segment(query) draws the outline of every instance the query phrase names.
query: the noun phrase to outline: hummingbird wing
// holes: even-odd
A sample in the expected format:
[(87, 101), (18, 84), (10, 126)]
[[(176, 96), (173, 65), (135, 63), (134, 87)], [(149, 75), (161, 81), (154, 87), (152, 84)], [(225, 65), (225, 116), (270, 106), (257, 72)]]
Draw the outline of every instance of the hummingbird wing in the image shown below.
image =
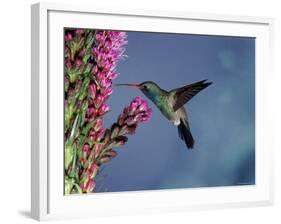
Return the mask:
[(213, 83), (211, 82), (205, 82), (208, 80), (204, 80), (191, 84), (175, 89), (171, 90), (170, 93), (174, 98), (175, 102), (173, 106), (174, 111), (176, 111), (180, 108), (186, 103), (193, 97), (202, 90), (211, 84)]

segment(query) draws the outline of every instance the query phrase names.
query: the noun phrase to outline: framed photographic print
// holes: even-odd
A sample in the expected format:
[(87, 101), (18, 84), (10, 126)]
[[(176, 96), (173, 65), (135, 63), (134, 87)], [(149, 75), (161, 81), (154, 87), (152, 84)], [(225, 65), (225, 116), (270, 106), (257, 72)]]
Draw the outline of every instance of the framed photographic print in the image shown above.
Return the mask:
[(273, 204), (272, 141), (270, 109), (268, 102), (271, 81), (273, 76), (271, 61), (273, 19), (267, 18), (176, 12), (96, 9), (95, 7), (39, 3), (32, 6), (32, 192), (31, 207), (32, 217), (39, 220), (66, 218), (109, 216), (139, 213), (177, 211), (196, 209), (255, 206)]

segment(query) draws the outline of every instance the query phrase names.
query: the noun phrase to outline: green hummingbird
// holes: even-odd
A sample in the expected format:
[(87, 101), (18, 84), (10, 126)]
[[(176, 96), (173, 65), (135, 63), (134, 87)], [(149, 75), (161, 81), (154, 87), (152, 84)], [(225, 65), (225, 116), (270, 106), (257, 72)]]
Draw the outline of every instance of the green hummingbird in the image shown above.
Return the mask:
[(139, 84), (117, 84), (117, 86), (127, 86), (137, 88), (141, 90), (145, 96), (151, 100), (168, 120), (173, 122), (178, 129), (179, 136), (185, 143), (188, 149), (192, 149), (194, 146), (194, 140), (189, 126), (188, 117), (187, 113), (184, 107), (185, 104), (198, 93), (202, 90), (209, 86), (213, 82), (205, 82), (208, 80), (203, 80), (201, 81), (178, 88), (167, 91), (159, 87), (155, 82), (151, 81), (146, 81)]

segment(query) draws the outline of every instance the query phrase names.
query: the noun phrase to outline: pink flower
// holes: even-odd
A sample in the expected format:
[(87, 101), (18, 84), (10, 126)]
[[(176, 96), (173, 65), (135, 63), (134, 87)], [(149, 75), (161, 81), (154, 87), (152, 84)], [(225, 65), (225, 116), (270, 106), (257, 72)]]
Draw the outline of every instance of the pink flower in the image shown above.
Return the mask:
[(93, 191), (96, 185), (96, 182), (92, 179), (87, 180), (89, 181), (84, 182), (84, 184), (81, 184), (81, 188), (84, 193), (89, 193)]
[(104, 103), (101, 107), (100, 107), (98, 112), (100, 116), (101, 116), (110, 110), (109, 106)]
[[(112, 83), (117, 76), (116, 67), (119, 61), (124, 55), (124, 47), (127, 42), (127, 37), (126, 32), (93, 30), (75, 29), (71, 29), (65, 32), (65, 75), (67, 78), (65, 82), (65, 102), (69, 117), (69, 127), (76, 120), (80, 123), (77, 132), (79, 138), (75, 139), (75, 144), (79, 144), (78, 162), (76, 164), (75, 171), (79, 178), (77, 182), (83, 193), (93, 192), (96, 186), (95, 178), (99, 171), (100, 166), (104, 163), (108, 162), (118, 155), (114, 148), (124, 145), (128, 140), (126, 135), (135, 133), (136, 129), (140, 123), (149, 120), (152, 113), (146, 101), (137, 97), (125, 108), (119, 117), (117, 122), (113, 124), (111, 128), (107, 129), (104, 128), (103, 117), (111, 108), (106, 104), (108, 99), (113, 92)], [(71, 126), (64, 136), (68, 137), (71, 130)], [(83, 140), (82, 150), (80, 147), (80, 139)], [(72, 170), (66, 170), (67, 173)], [(73, 193), (77, 191), (74, 189)], [(76, 119), (77, 115), (79, 119)]]
[(104, 96), (100, 94), (96, 97), (96, 98), (94, 102), (95, 106), (97, 109), (100, 108), (100, 107), (104, 101)]
[(91, 177), (96, 175), (98, 171), (99, 167), (99, 166), (94, 163), (92, 163), (89, 169), (90, 173), (91, 173)]
[(87, 159), (90, 154), (90, 148), (88, 144), (85, 144), (82, 149), (82, 154), (83, 152), (81, 159), (80, 157), (80, 162), (83, 164)]
[(138, 107), (139, 106), (137, 102), (133, 101), (134, 102), (131, 102), (130, 106), (128, 108), (128, 113), (131, 114), (129, 115), (134, 114)]
[(96, 182), (92, 179), (88, 181), (86, 189), (86, 192), (92, 192), (94, 189), (96, 185)]
[(79, 53), (79, 57), (82, 58), (83, 58), (85, 54), (85, 50), (81, 50)]
[(103, 122), (104, 121), (100, 118), (98, 119), (97, 119), (93, 127), (93, 130), (97, 132), (98, 131), (102, 128)]
[(92, 50), (92, 51), (95, 56), (96, 61), (98, 65), (102, 70), (107, 72), (111, 71), (115, 71), (115, 69), (117, 62), (122, 56), (124, 52), (124, 50), (123, 46), (127, 43), (126, 39), (127, 37), (126, 33), (122, 32), (108, 31), (98, 31), (96, 34), (96, 40), (97, 44)]
[(83, 152), (88, 153), (86, 154), (90, 153), (90, 148), (88, 144), (85, 144), (83, 147)]
[(134, 130), (140, 122), (148, 121), (151, 117), (152, 113), (152, 111), (148, 106), (147, 102), (139, 97), (136, 97), (128, 106), (124, 108), (123, 113), (119, 116), (118, 123), (121, 126), (126, 125), (131, 128), (125, 131), (125, 133), (134, 133), (135, 130)]
[(100, 140), (104, 137), (105, 131), (105, 130), (106, 129), (102, 128), (98, 131), (94, 131), (94, 130), (90, 132), (90, 139), (93, 141), (98, 141), (96, 142), (102, 141)]
[(92, 192), (95, 187), (96, 184), (94, 180), (92, 179), (97, 175), (99, 168), (99, 166), (95, 163), (91, 163), (83, 172), (81, 176), (81, 178), (83, 181), (81, 185), (81, 187), (82, 191), (88, 193), (88, 192)]
[(95, 118), (97, 114), (97, 110), (94, 108), (88, 108), (87, 111), (87, 117), (91, 120)]
[(92, 84), (89, 85), (89, 90), (88, 88), (89, 96), (93, 99), (95, 99), (96, 93), (97, 92), (96, 85), (92, 83)]
[(97, 158), (97, 157), (100, 153), (103, 148), (103, 145), (101, 144), (97, 144), (95, 145), (93, 151), (94, 149), (94, 159)]
[(97, 73), (98, 71), (98, 68), (96, 64), (92, 69), (92, 71), (91, 71), (94, 77)]
[(108, 79), (113, 80), (117, 78), (118, 74), (116, 72), (112, 71), (110, 71), (109, 73), (108, 71), (107, 77)]
[(105, 80), (106, 74), (104, 72), (100, 71), (101, 72), (97, 72), (96, 77), (97, 81), (100, 82), (101, 82)]
[[(92, 48), (93, 59), (96, 63), (91, 70), (92, 75), (97, 82), (91, 84), (89, 88), (89, 94), (90, 98), (88, 104), (89, 106), (87, 114), (91, 119), (96, 119), (94, 118), (100, 117), (110, 110), (109, 106), (105, 102), (113, 92), (112, 87), (112, 81), (117, 77), (116, 68), (117, 61), (121, 58), (124, 52), (123, 46), (127, 43), (126, 38), (127, 38), (126, 33), (122, 32), (110, 31), (97, 31), (95, 35), (95, 44)], [(84, 62), (76, 61), (76, 66), (81, 66)]]
[(108, 90), (106, 89), (111, 88), (112, 85), (111, 80), (107, 79), (103, 79), (100, 83), (102, 88), (102, 90)]
[(144, 102), (140, 104), (138, 108), (139, 111), (147, 111), (148, 109), (148, 105), (146, 101), (142, 101)]
[(105, 100), (109, 98), (109, 97), (112, 93), (113, 91), (111, 87), (103, 91), (103, 93)]
[(79, 59), (76, 59), (75, 61), (75, 65), (78, 67), (80, 67), (83, 63), (83, 61)]

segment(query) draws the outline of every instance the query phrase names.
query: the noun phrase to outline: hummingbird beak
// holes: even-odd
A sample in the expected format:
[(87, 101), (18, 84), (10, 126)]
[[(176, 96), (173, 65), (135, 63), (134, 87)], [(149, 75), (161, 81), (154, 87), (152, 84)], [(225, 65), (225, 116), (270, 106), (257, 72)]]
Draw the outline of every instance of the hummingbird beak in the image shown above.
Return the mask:
[(116, 84), (116, 86), (126, 86), (134, 88), (142, 89), (143, 87), (141, 85), (137, 84)]

